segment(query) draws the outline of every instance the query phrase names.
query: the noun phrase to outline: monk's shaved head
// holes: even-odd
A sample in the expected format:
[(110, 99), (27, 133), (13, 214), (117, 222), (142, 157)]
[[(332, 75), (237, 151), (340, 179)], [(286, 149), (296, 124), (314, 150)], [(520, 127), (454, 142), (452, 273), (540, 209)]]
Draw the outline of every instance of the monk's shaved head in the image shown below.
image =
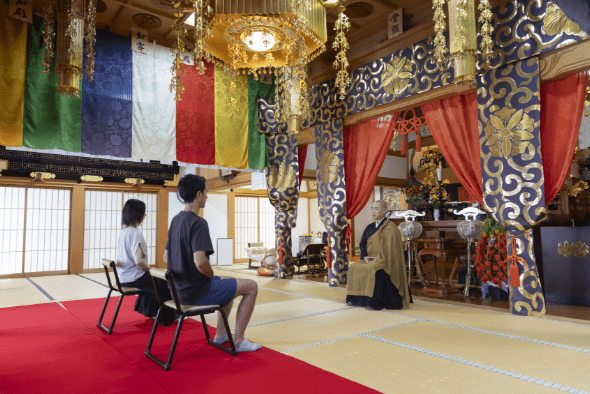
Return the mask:
[(371, 211), (373, 219), (377, 221), (379, 221), (384, 218), (388, 207), (386, 203), (382, 200), (377, 200), (372, 204)]
[(381, 208), (387, 209), (388, 207), (387, 203), (385, 201), (381, 200), (378, 200), (374, 202), (374, 204), (378, 204)]

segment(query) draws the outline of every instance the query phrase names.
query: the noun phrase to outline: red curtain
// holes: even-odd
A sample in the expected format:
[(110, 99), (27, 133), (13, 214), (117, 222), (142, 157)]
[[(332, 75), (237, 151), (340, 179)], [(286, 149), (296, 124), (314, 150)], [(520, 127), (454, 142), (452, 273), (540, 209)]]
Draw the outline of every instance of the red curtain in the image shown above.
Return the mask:
[(182, 100), (177, 102), (176, 109), (176, 146), (177, 160), (182, 162), (209, 165), (215, 164), (215, 111), (214, 104), (215, 100), (214, 69), (212, 64), (206, 63), (207, 70), (202, 76), (194, 66), (184, 66), (185, 72), (182, 80), (186, 90), (182, 95)]
[(398, 117), (398, 112), (389, 116), (371, 120), (363, 124), (344, 128), (343, 136), (345, 180), (346, 190), (346, 210), (348, 219), (352, 219), (365, 207), (373, 191), (378, 174), (382, 167), (391, 143)]
[(299, 187), (301, 187), (304, 169), (307, 153), (308, 146), (306, 145), (302, 145), (298, 147), (298, 154), (299, 174)]
[(575, 148), (577, 144), (583, 109), (583, 104), (588, 84), (588, 75), (572, 75), (563, 79), (547, 83), (541, 86), (541, 101), (540, 124), (541, 149), (544, 174), (545, 200), (547, 204), (555, 198), (569, 173)]
[(483, 206), (482, 179), (478, 122), (477, 99), (476, 92), (471, 94), (455, 96), (421, 106), (428, 125), (437, 145), (450, 167), (470, 196)]

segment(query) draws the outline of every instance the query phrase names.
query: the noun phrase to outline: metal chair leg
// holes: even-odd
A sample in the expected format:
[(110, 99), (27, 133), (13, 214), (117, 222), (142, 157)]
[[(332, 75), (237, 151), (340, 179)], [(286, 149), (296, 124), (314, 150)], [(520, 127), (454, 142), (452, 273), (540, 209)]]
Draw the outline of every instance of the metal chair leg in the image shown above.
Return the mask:
[(163, 307), (161, 306), (158, 310), (156, 318), (149, 340), (147, 348), (144, 354), (151, 359), (161, 366), (167, 371), (170, 369), (170, 366), (159, 359), (152, 354), (151, 353), (151, 349), (160, 320), (160, 318), (162, 315)]
[(103, 318), (112, 292), (112, 288), (109, 292), (105, 301), (101, 315), (97, 324), (98, 327), (104, 330), (107, 334), (107, 335), (111, 335), (121, 306), (124, 296), (125, 295), (121, 295), (121, 299), (120, 297), (113, 319), (110, 328), (105, 327), (102, 323)]
[(224, 351), (229, 354), (235, 356), (237, 355), (237, 351), (235, 350), (235, 346), (227, 318), (227, 316), (223, 310), (219, 308), (218, 312), (221, 313), (226, 331), (228, 335), (229, 340), (230, 344), (230, 349), (224, 346), (216, 343), (211, 340), (207, 325), (204, 318), (204, 315), (200, 315), (207, 340), (207, 343), (219, 349)]
[(168, 360), (164, 368), (167, 372), (168, 371), (170, 370), (172, 360), (175, 353), (176, 348), (180, 333), (184, 321), (186, 317), (186, 316), (182, 315), (178, 322), (177, 328), (175, 334), (168, 359)]

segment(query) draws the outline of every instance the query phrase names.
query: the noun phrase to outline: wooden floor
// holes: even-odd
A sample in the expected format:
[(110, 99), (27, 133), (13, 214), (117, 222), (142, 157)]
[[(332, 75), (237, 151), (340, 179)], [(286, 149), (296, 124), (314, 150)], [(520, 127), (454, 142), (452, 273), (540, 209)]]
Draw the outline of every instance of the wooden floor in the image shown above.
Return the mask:
[[(493, 301), (488, 298), (483, 300), (480, 289), (474, 287), (470, 292), (469, 297), (465, 297), (462, 292), (458, 292), (441, 297), (434, 296), (430, 293), (423, 292), (423, 286), (418, 283), (413, 283), (411, 289), (412, 295), (417, 296), (456, 302), (460, 303), (498, 308), (509, 310), (509, 301)], [(590, 321), (590, 308), (588, 307), (550, 303), (546, 303), (546, 315), (570, 318)], [(295, 275), (293, 280), (307, 280), (319, 282), (326, 282), (325, 275)]]

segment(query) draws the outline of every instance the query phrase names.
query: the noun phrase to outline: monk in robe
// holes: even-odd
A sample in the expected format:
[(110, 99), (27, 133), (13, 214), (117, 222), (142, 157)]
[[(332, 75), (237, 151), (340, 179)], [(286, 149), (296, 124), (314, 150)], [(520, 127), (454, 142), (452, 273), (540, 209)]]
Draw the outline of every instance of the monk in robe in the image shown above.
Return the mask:
[(383, 201), (376, 201), (373, 205), (374, 210), (378, 213), (374, 215), (378, 229), (373, 223), (368, 226), (375, 226), (376, 230), (367, 240), (366, 253), (364, 260), (352, 263), (349, 267), (348, 272), (347, 296), (346, 300), (348, 305), (365, 306), (369, 309), (380, 310), (384, 308), (389, 309), (409, 309), (409, 290), (406, 275), (403, 247), (401, 234), (397, 226), (391, 221), (385, 219), (387, 206)]

